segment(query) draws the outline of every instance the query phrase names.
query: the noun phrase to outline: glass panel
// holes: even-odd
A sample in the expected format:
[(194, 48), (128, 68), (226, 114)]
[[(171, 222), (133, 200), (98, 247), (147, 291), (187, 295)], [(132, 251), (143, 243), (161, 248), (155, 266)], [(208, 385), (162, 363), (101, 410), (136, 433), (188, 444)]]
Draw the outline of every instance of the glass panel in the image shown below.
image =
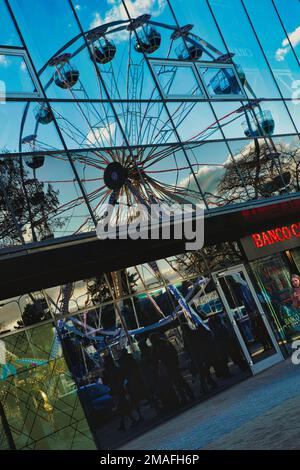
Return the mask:
[[(56, 56), (40, 74), (40, 78), (48, 97), (52, 99), (73, 100), (75, 101), (97, 99), (107, 99), (105, 89), (97, 75), (95, 66), (85, 42), (80, 38), (70, 45), (65, 46), (61, 44), (62, 48)], [(113, 79), (112, 75), (108, 73), (110, 86)], [(117, 89), (117, 83), (115, 80), (113, 83)]]
[(51, 316), (47, 302), (42, 292), (36, 292), (9, 299), (2, 302), (1, 303), (0, 336), (38, 323), (45, 322), (51, 319)]
[(215, 118), (208, 103), (203, 102), (199, 103), (195, 102), (180, 102), (175, 103), (168, 102), (167, 105), (177, 131), (181, 140), (185, 142), (189, 141), (215, 139), (221, 139), (221, 135)]
[(296, 130), (290, 118), (286, 109), (284, 101), (268, 101), (263, 104), (262, 109), (267, 110), (271, 113), (271, 117), (275, 123), (274, 131), (274, 135), (279, 134), (295, 134)]
[(299, 82), (295, 88), (295, 99), (292, 101), (286, 101), (285, 103), (288, 108), (298, 132), (299, 134), (300, 130), (300, 80)]
[[(149, 56), (163, 58), (173, 58), (175, 52), (173, 47), (174, 45), (171, 36), (172, 32), (177, 28), (177, 26), (169, 8), (168, 2), (162, 2), (158, 0), (155, 0), (150, 3), (139, 2), (134, 2), (130, 1), (126, 3), (129, 16), (133, 19), (145, 14), (151, 16), (149, 23), (135, 30), (138, 37), (136, 39), (139, 45), (136, 49), (140, 56), (142, 51)], [(151, 24), (151, 21), (155, 22), (157, 24)], [(121, 5), (118, 9), (122, 9)]]
[(213, 103), (213, 107), (218, 117), (226, 138), (253, 137), (272, 137), (272, 135), (289, 134), (295, 134), (296, 130), (290, 118), (286, 108), (282, 101), (267, 101), (262, 104), (253, 106), (253, 103), (244, 103), (243, 108), (237, 103)]
[(287, 262), (282, 254), (277, 254), (250, 263), (264, 298), (264, 300), (270, 313), (270, 318), (273, 326), (280, 332), (281, 338), (289, 342), (300, 336), (300, 320), (299, 309), (292, 306), (292, 287), (289, 268)]
[(279, 163), (281, 172), (286, 182), (285, 188), (281, 184), (281, 191), (285, 189), (285, 191), (291, 193), (300, 191), (299, 178), (299, 167), (300, 151), (299, 153), (300, 141), (298, 136), (284, 136), (282, 137), (278, 137), (273, 140), (276, 148), (279, 155)]
[(242, 271), (219, 276), (218, 279), (222, 290), (230, 307), (231, 314), (243, 339), (250, 356), (254, 364), (268, 357), (276, 352), (270, 336), (262, 319), (261, 314)]
[(230, 53), (234, 53), (233, 61), (241, 67), (240, 72), (244, 82), (244, 87), (249, 97), (267, 98), (280, 97), (274, 81), (266, 63), (243, 8), (242, 3), (238, 0), (229, 0), (225, 2), (222, 0), (209, 0), (211, 6), (228, 47)]
[(0, 46), (22, 46), (20, 39), (16, 30), (13, 22), (6, 5), (3, 0), (0, 4)]
[[(226, 50), (206, 2), (199, 2), (199, 0), (190, 0), (187, 2), (184, 0), (170, 0), (179, 25), (182, 26), (187, 24), (192, 25), (191, 34), (193, 36), (193, 40), (200, 43), (200, 46), (198, 50), (199, 59), (207, 60), (215, 58), (220, 54), (225, 54)], [(175, 51), (178, 46), (177, 53), (182, 55), (182, 50), (186, 49), (183, 42), (180, 46), (180, 39), (175, 41)], [(186, 45), (189, 50), (184, 53), (193, 53), (193, 59), (197, 58), (197, 54), (195, 58), (196, 49), (189, 49), (193, 44), (187, 40)]]
[[(216, 114), (220, 125), (226, 138), (240, 138), (245, 136), (243, 129), (243, 123), (245, 120), (245, 113), (241, 107), (241, 102), (215, 102), (211, 104)], [(248, 114), (252, 115), (251, 113)]]
[[(275, 4), (278, 10), (280, 16), (288, 35), (293, 48), (299, 60), (300, 60), (300, 45), (299, 28), (300, 6), (299, 2), (296, 0), (290, 0), (289, 4), (289, 8), (286, 8), (287, 4), (286, 4), (285, 0), (275, 0)], [(278, 50), (278, 58), (285, 57), (292, 54), (291, 49), (286, 37), (282, 38), (282, 42)]]
[(175, 134), (174, 129), (168, 115), (164, 104), (160, 102), (142, 102), (120, 103), (115, 102), (114, 105), (122, 127), (129, 143), (129, 145), (156, 145), (164, 143), (177, 142), (178, 140)]
[[(25, 242), (40, 241), (56, 238), (94, 229), (89, 212), (74, 176), (74, 174), (66, 154), (48, 155), (35, 153), (29, 154), (25, 157), (1, 157), (0, 175), (2, 173), (2, 188), (7, 196), (0, 199), (0, 206), (2, 210), (0, 218), (2, 222), (0, 232), (3, 245), (13, 244), (21, 237), (20, 232)], [(7, 209), (11, 215), (7, 218)]]
[(35, 91), (35, 87), (29, 72), (24, 55), (18, 55), (6, 53), (0, 49), (0, 79), (5, 85), (5, 90), (8, 95), (23, 95), (21, 94), (30, 95)]
[[(79, 30), (69, 4), (67, 0), (54, 0), (51, 4), (51, 9), (48, 2), (37, 2), (30, 0), (23, 2), (23, 0), (10, 0), (10, 4), (23, 35), (33, 61), (37, 70), (43, 67), (49, 60), (60, 48), (74, 37), (79, 34)], [(41, 24), (42, 19), (47, 19), (47, 21), (43, 21), (43, 28)]]
[[(151, 71), (142, 55), (138, 61), (131, 58), (131, 45), (130, 40), (118, 44), (117, 52), (111, 62), (105, 64), (97, 63), (97, 66), (107, 90), (107, 93), (111, 99), (120, 100), (120, 99), (133, 100), (149, 99), (153, 100), (157, 100), (161, 99), (159, 91), (155, 83)], [(101, 45), (94, 45), (94, 56)]]
[(201, 65), (202, 66), (198, 66), (201, 76), (204, 82), (209, 96), (213, 98), (220, 96), (230, 99), (231, 98), (236, 98), (241, 97), (245, 95), (237, 78), (236, 73), (233, 66), (222, 67), (210, 66), (210, 65), (206, 67)]
[[(284, 193), (288, 190), (289, 179), (288, 175), (285, 175), (286, 169), (280, 146), (276, 147), (273, 141), (271, 142), (267, 139), (256, 139), (253, 141), (229, 141), (230, 147), (234, 156), (243, 186), (246, 187), (249, 199), (258, 199), (265, 198)], [(231, 180), (231, 173), (234, 168), (228, 165), (228, 171), (226, 176), (223, 181), (223, 190), (230, 189), (237, 195), (243, 189), (236, 186), (235, 180)]]
[[(79, 103), (74, 101), (70, 103), (51, 103), (52, 111), (62, 132), (63, 137), (68, 148), (75, 149), (94, 147), (98, 148), (119, 145), (124, 145), (124, 139), (119, 127), (116, 117), (111, 107), (108, 103), (87, 103), (89, 102)], [(40, 126), (38, 131), (43, 130), (43, 126)]]
[[(243, 173), (240, 165), (239, 153), (237, 153), (234, 161), (227, 146), (224, 142), (212, 142), (210, 143), (186, 146), (188, 156), (209, 208), (216, 208), (231, 203), (235, 203), (247, 200), (249, 199), (240, 175)], [(195, 182), (191, 181), (191, 190)]]
[(152, 66), (159, 81), (161, 89), (165, 98), (170, 98), (174, 97), (178, 98), (204, 96), (196, 79), (195, 73), (192, 66), (174, 63), (165, 64), (152, 61)]
[[(266, 0), (256, 3), (247, 0), (245, 3), (247, 9), (253, 23), (262, 46), (267, 53), (269, 63), (271, 66), (279, 87), (284, 97), (291, 97), (293, 93), (293, 83), (300, 79), (299, 64), (292, 53), (288, 53), (289, 48), (281, 46), (286, 43), (285, 34), (274, 9), (271, 0)], [(296, 15), (296, 11), (289, 5), (290, 12)], [(297, 32), (293, 34), (297, 35)]]
[(61, 344), (57, 342), (55, 330), (51, 324), (33, 329), (4, 338), (1, 342), (1, 346), (5, 359), (1, 366), (0, 397), (17, 449), (83, 449), (95, 449), (95, 445), (81, 406), (74, 383), (62, 354)]
[(28, 152), (32, 151), (62, 149), (62, 144), (59, 138), (53, 123), (53, 118), (45, 103), (32, 103), (28, 104), (20, 102), (7, 102), (0, 104), (0, 124), (2, 131), (0, 135), (0, 147), (4, 152), (3, 153), (24, 151)]

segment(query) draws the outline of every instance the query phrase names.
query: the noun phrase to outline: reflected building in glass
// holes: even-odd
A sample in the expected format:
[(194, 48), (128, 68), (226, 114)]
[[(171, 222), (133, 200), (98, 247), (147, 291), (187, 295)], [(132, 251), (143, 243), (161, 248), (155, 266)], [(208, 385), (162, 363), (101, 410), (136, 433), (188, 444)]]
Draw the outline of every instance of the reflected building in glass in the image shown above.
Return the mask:
[[(294, 0), (261, 0), (151, 0), (147, 12), (143, 1), (55, 0), (0, 0), (0, 266), (0, 449), (112, 449), (198, 401), (206, 400), (217, 387), (228, 387), (285, 359), (291, 352), (291, 343), (300, 336), (300, 222), (299, 218), (300, 162), (300, 37), (299, 33), (300, 3)], [(109, 222), (112, 226), (131, 224), (140, 214), (140, 205), (149, 208), (154, 204), (199, 205), (205, 214), (205, 244), (200, 251), (185, 252), (181, 240), (154, 240), (144, 244), (139, 240), (97, 240), (96, 226), (107, 216), (107, 206), (112, 206)]]

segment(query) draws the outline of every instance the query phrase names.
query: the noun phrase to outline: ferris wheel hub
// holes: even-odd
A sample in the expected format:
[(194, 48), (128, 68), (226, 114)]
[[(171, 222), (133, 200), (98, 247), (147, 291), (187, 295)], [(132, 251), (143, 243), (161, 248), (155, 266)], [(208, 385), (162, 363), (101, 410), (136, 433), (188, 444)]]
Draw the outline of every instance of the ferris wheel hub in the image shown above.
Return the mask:
[(128, 175), (128, 171), (121, 163), (117, 162), (112, 162), (110, 163), (109, 163), (104, 172), (104, 180), (105, 184), (109, 189), (114, 190), (119, 190), (124, 184)]

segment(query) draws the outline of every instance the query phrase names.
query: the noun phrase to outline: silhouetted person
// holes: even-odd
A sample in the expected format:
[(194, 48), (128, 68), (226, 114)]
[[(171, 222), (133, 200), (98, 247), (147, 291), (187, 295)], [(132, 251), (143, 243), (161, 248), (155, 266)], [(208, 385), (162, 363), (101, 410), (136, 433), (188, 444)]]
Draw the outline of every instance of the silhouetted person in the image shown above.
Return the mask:
[(256, 312), (256, 314), (252, 317), (253, 331), (255, 337), (263, 346), (265, 351), (273, 349), (273, 347), (269, 334), (261, 316), (260, 312)]
[(219, 315), (213, 315), (209, 320), (209, 326), (213, 333), (213, 337), (215, 352), (215, 361), (214, 366), (217, 376), (224, 378), (228, 378), (232, 376), (229, 370), (228, 364), (229, 358), (229, 351), (230, 333), (226, 325), (222, 321)]
[(182, 403), (186, 403), (190, 398), (190, 400), (194, 398), (193, 392), (189, 385), (182, 376), (179, 365), (178, 355), (176, 350), (169, 340), (161, 338), (159, 334), (154, 333), (150, 335), (150, 339), (153, 346), (153, 359), (156, 366), (157, 376), (161, 370), (161, 375), (164, 375), (176, 389), (180, 396)]
[(152, 348), (145, 342), (147, 341), (142, 341), (139, 346), (141, 353), (141, 360), (140, 362), (142, 375), (145, 386), (145, 390), (147, 398), (150, 404), (157, 412), (159, 411), (158, 400), (156, 394), (156, 377), (155, 366), (153, 361), (153, 357)]
[(112, 395), (116, 403), (118, 413), (120, 417), (120, 425), (118, 429), (125, 431), (125, 417), (127, 416), (131, 422), (131, 426), (135, 425), (136, 421), (132, 413), (132, 409), (129, 402), (126, 397), (126, 394), (124, 386), (124, 380), (121, 368), (116, 366), (111, 356), (106, 356), (104, 359), (104, 364), (103, 383), (110, 387)]
[(145, 397), (145, 392), (142, 378), (138, 363), (131, 354), (130, 355), (127, 351), (123, 351), (120, 358), (119, 363), (123, 377), (123, 379), (126, 384), (127, 391), (130, 398), (131, 404), (133, 409), (137, 411), (139, 417), (139, 421), (143, 419), (140, 408), (140, 403)]
[(208, 385), (211, 385), (212, 388), (216, 388), (217, 384), (211, 376), (210, 368), (213, 364), (213, 359), (214, 355), (212, 334), (205, 327), (199, 326), (192, 330), (186, 321), (181, 326), (185, 343), (191, 355), (194, 367), (199, 374), (201, 387), (202, 392), (206, 394), (209, 390)]
[(234, 331), (230, 324), (225, 324), (229, 321), (227, 317), (227, 322), (220, 320), (227, 330), (228, 334), (227, 339), (227, 349), (229, 357), (231, 358), (234, 364), (238, 365), (239, 368), (243, 371), (248, 370), (249, 367), (247, 362), (242, 352), (239, 341), (238, 341)]

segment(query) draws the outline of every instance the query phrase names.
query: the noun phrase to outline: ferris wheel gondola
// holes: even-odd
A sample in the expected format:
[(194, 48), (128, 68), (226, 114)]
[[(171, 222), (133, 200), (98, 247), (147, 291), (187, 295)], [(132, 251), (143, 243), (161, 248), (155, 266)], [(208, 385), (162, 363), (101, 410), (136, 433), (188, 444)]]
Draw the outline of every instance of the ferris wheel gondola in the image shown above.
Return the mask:
[(32, 155), (27, 155), (25, 158), (25, 164), (31, 169), (35, 171), (36, 170), (44, 165), (45, 160), (45, 156), (36, 152), (37, 148), (36, 141), (37, 136), (35, 135), (31, 135), (24, 137), (22, 140), (22, 146), (23, 144), (25, 151), (27, 146), (29, 151), (33, 152)]
[(176, 54), (178, 59), (187, 61), (188, 60), (198, 60), (202, 57), (203, 53), (203, 49), (198, 45), (197, 44), (187, 45), (183, 43), (184, 44), (182, 44), (176, 48)]
[(112, 61), (116, 54), (117, 50), (116, 46), (112, 40), (108, 40), (105, 36), (105, 31), (106, 33), (107, 28), (103, 25), (90, 32), (86, 33), (86, 37), (90, 44), (92, 48), (92, 54), (95, 61), (99, 64), (106, 64)]
[(105, 64), (111, 62), (115, 56), (116, 52), (116, 48), (115, 44), (111, 41), (106, 40), (108, 39), (103, 38), (103, 39), (98, 41), (98, 45), (94, 49), (94, 58), (97, 63), (101, 64)]
[(45, 125), (50, 124), (53, 120), (53, 114), (51, 110), (46, 103), (41, 103), (34, 108), (34, 112), (35, 118), (39, 125), (40, 124)]
[(256, 138), (262, 136), (271, 137), (274, 132), (275, 126), (275, 122), (271, 112), (266, 110), (264, 111), (259, 110), (259, 111), (254, 113), (254, 116), (250, 119), (246, 113), (247, 119), (242, 124), (246, 136)]
[(240, 86), (236, 78), (233, 70), (224, 68), (219, 70), (210, 81), (210, 85), (216, 95), (229, 95), (227, 94), (238, 95), (241, 91)]
[(138, 38), (135, 43), (134, 47), (136, 52), (140, 53), (151, 54), (158, 50), (161, 44), (161, 35), (155, 28), (148, 26), (143, 27), (142, 31), (137, 33)]
[(76, 68), (72, 66), (70, 62), (71, 54), (66, 53), (53, 58), (49, 63), (49, 65), (55, 67), (56, 70), (54, 76), (54, 81), (57, 86), (63, 89), (69, 89), (75, 86), (79, 79), (80, 73)]

